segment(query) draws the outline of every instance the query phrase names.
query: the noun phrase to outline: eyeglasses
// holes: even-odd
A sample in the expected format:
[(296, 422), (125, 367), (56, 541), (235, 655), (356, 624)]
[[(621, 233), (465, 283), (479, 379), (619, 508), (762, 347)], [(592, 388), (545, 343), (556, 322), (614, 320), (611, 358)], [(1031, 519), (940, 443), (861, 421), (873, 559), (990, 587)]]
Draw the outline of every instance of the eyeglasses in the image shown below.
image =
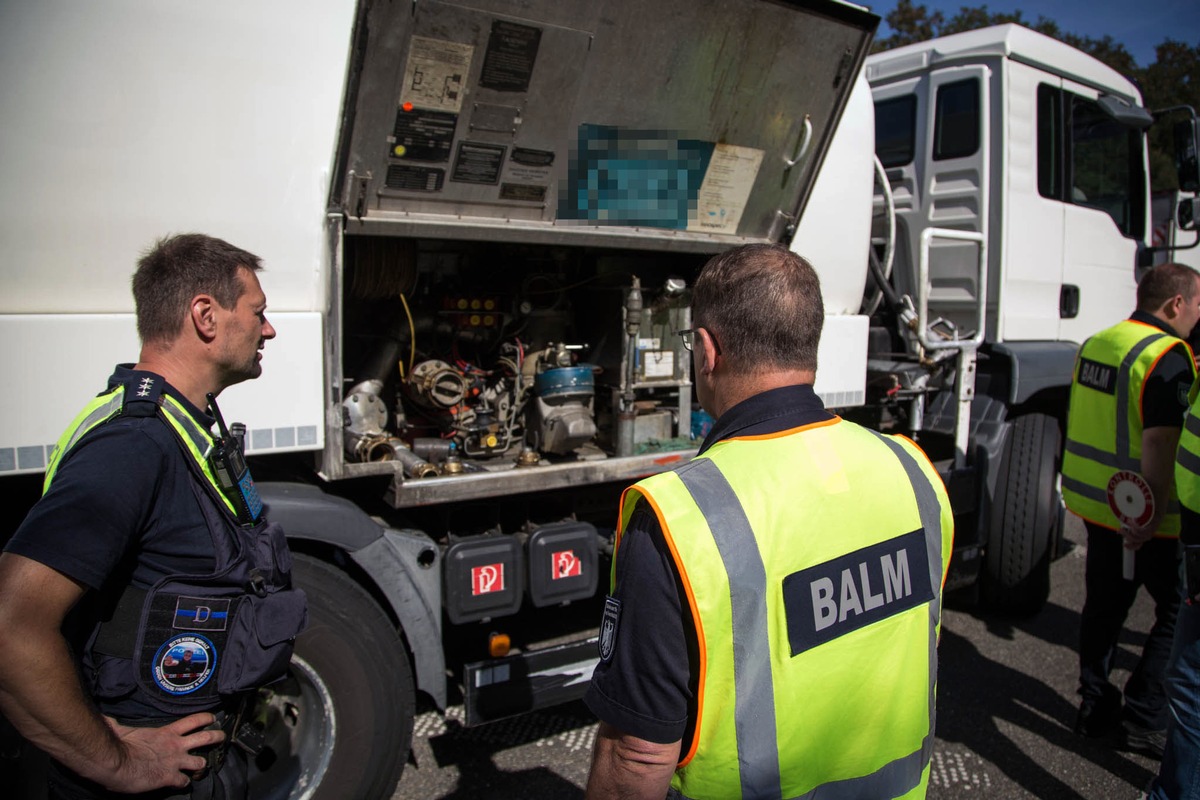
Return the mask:
[[(682, 329), (676, 332), (682, 339), (685, 350), (692, 353), (694, 339), (696, 334), (701, 328)], [(718, 341), (713, 333), (710, 329), (707, 329), (715, 349), (716, 355), (721, 355), (721, 349)]]

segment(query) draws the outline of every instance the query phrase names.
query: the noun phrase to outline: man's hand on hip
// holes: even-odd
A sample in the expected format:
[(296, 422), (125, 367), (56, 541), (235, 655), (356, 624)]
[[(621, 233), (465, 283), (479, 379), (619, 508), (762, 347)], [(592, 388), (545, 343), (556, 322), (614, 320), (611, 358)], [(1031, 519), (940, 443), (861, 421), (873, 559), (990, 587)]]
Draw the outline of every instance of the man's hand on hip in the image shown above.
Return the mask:
[(216, 720), (211, 713), (196, 713), (161, 727), (130, 727), (122, 725), (110, 717), (103, 718), (122, 745), (123, 757), (110, 779), (100, 781), (108, 788), (115, 791), (131, 793), (142, 792), (164, 787), (186, 787), (190, 780), (189, 775), (203, 769), (207, 763), (204, 756), (194, 755), (191, 751), (218, 744), (225, 739), (224, 731), (205, 729)]

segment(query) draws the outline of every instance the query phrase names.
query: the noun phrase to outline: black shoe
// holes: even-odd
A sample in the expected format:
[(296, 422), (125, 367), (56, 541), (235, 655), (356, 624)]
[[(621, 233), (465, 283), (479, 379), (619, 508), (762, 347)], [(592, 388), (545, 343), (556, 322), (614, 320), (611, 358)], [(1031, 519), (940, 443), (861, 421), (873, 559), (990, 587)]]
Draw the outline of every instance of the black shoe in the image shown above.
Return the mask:
[(1118, 730), (1120, 719), (1121, 707), (1120, 700), (1114, 697), (1107, 697), (1099, 699), (1086, 699), (1082, 702), (1075, 721), (1074, 730), (1076, 734), (1091, 738), (1104, 738), (1110, 736)]
[(1149, 729), (1128, 721), (1124, 721), (1121, 726), (1121, 734), (1119, 738), (1121, 749), (1139, 753), (1157, 760), (1162, 760), (1166, 742), (1166, 730)]

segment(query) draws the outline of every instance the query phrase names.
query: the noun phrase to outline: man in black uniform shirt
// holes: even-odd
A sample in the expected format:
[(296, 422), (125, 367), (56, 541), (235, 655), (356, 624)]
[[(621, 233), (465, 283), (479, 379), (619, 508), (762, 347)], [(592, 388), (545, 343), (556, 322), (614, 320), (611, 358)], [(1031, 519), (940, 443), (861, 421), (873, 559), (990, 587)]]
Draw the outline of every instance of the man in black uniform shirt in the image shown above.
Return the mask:
[[(692, 355), (698, 400), (717, 419), (695, 459), (680, 468), (643, 479), (623, 495), (614, 574), (600, 629), (600, 658), (584, 701), (601, 720), (586, 793), (589, 798), (694, 798), (830, 796), (888, 798), (923, 796), (931, 755), (941, 592), (952, 547), (952, 515), (944, 486), (924, 454), (911, 441), (868, 431), (827, 411), (813, 389), (823, 313), (819, 281), (811, 265), (782, 246), (757, 244), (731, 249), (709, 260), (692, 290), (693, 329), (679, 332)], [(906, 588), (885, 589), (884, 562), (914, 579)]]
[[(132, 283), (142, 347), (137, 365), (118, 365), (105, 394), (89, 405), (93, 417), (77, 419), (52, 456), (45, 491), (0, 558), (0, 709), (24, 736), (51, 756), (50, 797), (98, 797), (179, 787), (179, 797), (244, 797), (245, 759), (228, 753), (228, 735), (218, 724), (233, 716), (229, 700), (254, 689), (220, 677), (217, 651), (233, 653), (235, 612), (243, 605), (269, 604), (289, 617), (279, 650), (230, 657), (262, 679), (277, 677), (286, 666), (292, 640), (305, 623), (304, 594), (292, 589), (283, 532), (252, 511), (243, 519), (213, 479), (208, 395), (261, 374), (261, 348), (276, 332), (265, 316), (266, 300), (257, 277), (259, 258), (218, 239), (194, 233), (164, 239), (142, 257)], [(220, 573), (266, 576), (258, 598), (213, 578)], [(196, 663), (189, 681), (175, 678), (183, 651), (191, 652)], [(265, 537), (273, 544), (273, 555), (247, 554)], [(166, 623), (151, 621), (151, 608), (166, 607)]]
[[(1161, 758), (1167, 720), (1164, 674), (1179, 606), (1179, 511), (1174, 490), (1174, 459), (1195, 373), (1192, 353), (1184, 340), (1200, 318), (1200, 275), (1180, 264), (1163, 264), (1145, 273), (1137, 289), (1137, 308), (1128, 319), (1094, 335), (1081, 348), (1068, 416), (1063, 471), (1063, 493), (1067, 507), (1083, 518), (1089, 535), (1085, 576), (1086, 596), (1080, 627), (1080, 705), (1074, 730), (1084, 736), (1105, 737), (1115, 733), (1125, 747)], [(1113, 658), (1129, 608), (1143, 584), (1156, 603), (1156, 619), (1123, 693), (1108, 680)], [(1119, 469), (1140, 473), (1153, 496), (1153, 516), (1140, 525), (1124, 524), (1110, 508), (1104, 492)], [(1133, 575), (1123, 578), (1123, 561), (1133, 560)]]

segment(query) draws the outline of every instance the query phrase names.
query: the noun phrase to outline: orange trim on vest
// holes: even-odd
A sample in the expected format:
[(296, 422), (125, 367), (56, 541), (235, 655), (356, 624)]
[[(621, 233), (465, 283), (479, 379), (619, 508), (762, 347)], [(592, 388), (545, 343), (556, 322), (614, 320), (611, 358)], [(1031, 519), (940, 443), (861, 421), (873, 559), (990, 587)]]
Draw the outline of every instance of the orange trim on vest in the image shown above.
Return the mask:
[[(1186, 341), (1172, 334), (1166, 334), (1177, 339), (1177, 342), (1162, 352), (1151, 364), (1146, 373), (1147, 378), (1152, 374), (1160, 360), (1173, 350), (1179, 344), (1183, 344), (1187, 355), (1191, 363), (1193, 379), (1194, 382), (1196, 376), (1195, 359), (1195, 355), (1190, 346)], [(1147, 381), (1143, 380), (1139, 393), (1139, 419), (1144, 423), (1144, 404), (1143, 399)]]
[[(661, 510), (650, 495), (639, 491), (640, 495), (648, 501), (653, 509), (681, 580), (693, 619), (693, 626), (696, 633), (699, 658), (698, 688), (704, 686), (707, 668), (706, 645), (701, 618), (690, 582)], [(686, 766), (695, 754), (698, 746), (699, 733), (702, 721), (704, 696), (702, 691), (697, 691), (697, 701), (696, 716), (693, 726), (692, 740), (685, 749), (680, 750), (685, 753), (678, 764), (678, 769)]]
[(808, 430), (828, 426), (842, 422), (842, 417), (834, 415), (831, 420), (820, 421), (774, 433), (731, 437), (725, 441), (759, 441), (785, 437)]
[[(897, 438), (903, 439), (913, 445), (919, 455), (929, 466), (934, 475), (937, 477), (948, 497), (949, 492), (937, 469), (923, 448), (910, 438), (903, 434), (889, 434)], [(944, 559), (944, 566), (942, 578), (942, 588), (944, 591), (946, 581), (948, 577), (948, 572), (950, 561)], [(952, 524), (951, 531), (950, 551), (953, 551), (953, 545), (955, 529)]]
[(1107, 524), (1101, 523), (1079, 514), (1071, 510), (1070, 512), (1084, 521), (1115, 533), (1119, 533), (1119, 529), (1113, 528)]

